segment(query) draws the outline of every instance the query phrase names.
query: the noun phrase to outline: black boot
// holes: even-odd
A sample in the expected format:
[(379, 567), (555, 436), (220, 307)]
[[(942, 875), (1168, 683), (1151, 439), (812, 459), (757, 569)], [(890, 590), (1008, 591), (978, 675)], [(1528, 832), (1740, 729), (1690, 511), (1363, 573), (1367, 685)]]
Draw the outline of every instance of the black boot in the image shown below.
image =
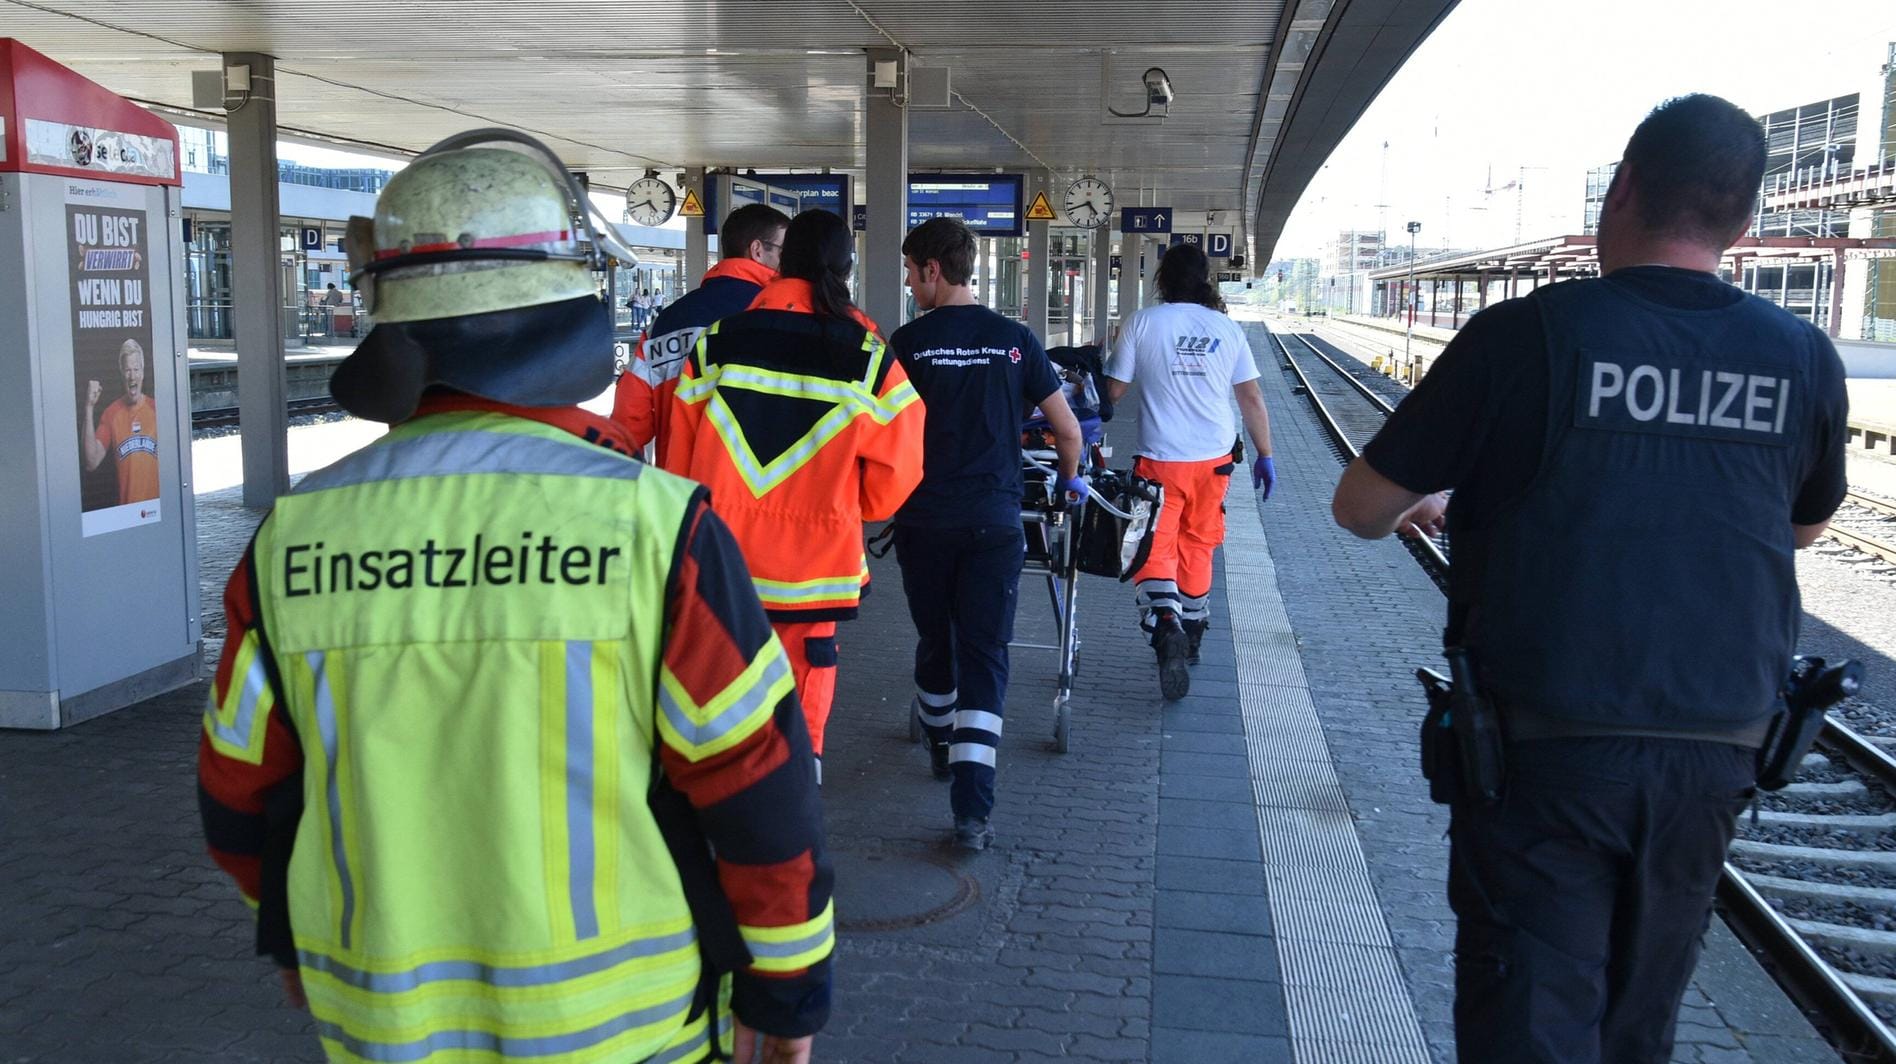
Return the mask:
[(1182, 626), (1189, 640), (1188, 662), (1193, 665), (1200, 663), (1200, 649), (1203, 638), (1209, 626), (1208, 620), (1187, 620), (1182, 622)]
[(1187, 660), (1190, 652), (1190, 640), (1176, 618), (1167, 612), (1157, 619), (1152, 642), (1157, 653), (1162, 696), (1168, 701), (1176, 701), (1188, 695), (1190, 682)]

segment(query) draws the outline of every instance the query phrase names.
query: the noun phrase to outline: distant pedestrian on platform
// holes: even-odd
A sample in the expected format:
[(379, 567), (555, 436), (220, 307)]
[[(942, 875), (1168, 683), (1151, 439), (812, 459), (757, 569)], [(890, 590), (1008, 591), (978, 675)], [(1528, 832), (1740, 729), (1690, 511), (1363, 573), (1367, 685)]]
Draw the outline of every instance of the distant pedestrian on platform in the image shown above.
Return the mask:
[(1463, 1063), (1664, 1064), (1672, 1059), (1676, 1014), (1698, 958), (1715, 884), (1738, 816), (1750, 801), (1775, 698), (1788, 674), (1801, 615), (1793, 552), (1818, 538), (1845, 493), (1846, 396), (1841, 362), (1821, 330), (1719, 279), (1721, 255), (1749, 226), (1767, 154), (1759, 123), (1722, 98), (1694, 94), (1662, 103), (1633, 132), (1607, 194), (1597, 240), (1602, 278), (1564, 282), (1490, 307), (1471, 319), (1342, 479), (1333, 502), (1338, 523), (1365, 538), (1449, 529), (1454, 548), (1445, 645), (1466, 651), (1503, 736), (1500, 800), (1453, 800), (1448, 894), (1457, 916), (1455, 1016), (1459, 1058)]
[(1146, 563), (1133, 576), (1140, 623), (1156, 651), (1162, 695), (1168, 700), (1182, 699), (1189, 691), (1188, 663), (1195, 663), (1209, 623), (1214, 551), (1225, 539), (1224, 499), (1240, 448), (1230, 400), (1233, 394), (1256, 453), (1250, 472), (1260, 501), (1268, 498), (1276, 483), (1267, 410), (1253, 354), (1242, 329), (1227, 316), (1204, 253), (1194, 244), (1177, 244), (1166, 251), (1157, 268), (1155, 284), (1162, 303), (1136, 312), (1121, 328), (1105, 370), (1107, 401), (1118, 404), (1136, 378), (1141, 382), (1136, 473), (1164, 486), (1164, 503)]
[(637, 448), (653, 447), (656, 464), (665, 466), (670, 399), (687, 356), (711, 323), (747, 309), (765, 285), (776, 278), (789, 217), (768, 204), (748, 204), (727, 214), (719, 228), (721, 259), (706, 272), (699, 288), (670, 304), (653, 318), (640, 337), (632, 360), (617, 381), (611, 418), (628, 432)]
[(996, 753), (1001, 735), (1017, 589), (1023, 562), (1021, 429), (1024, 412), (1038, 405), (1055, 435), (1062, 489), (1082, 498), (1086, 485), (1078, 476), (1082, 433), (1061, 392), (1061, 380), (1031, 330), (977, 303), (969, 283), (977, 246), (973, 234), (958, 220), (936, 218), (910, 231), (903, 245), (907, 284), (924, 316), (895, 331), (889, 342), (927, 408), (923, 480), (895, 517), (894, 542), (910, 613), (918, 633), (914, 673), (917, 691), (911, 710), (923, 724), (935, 778), (952, 781), (950, 800), (958, 846), (984, 850), (992, 838)]
[(335, 283), (329, 283), (322, 299), (323, 305), (334, 308), (345, 305), (347, 298)]

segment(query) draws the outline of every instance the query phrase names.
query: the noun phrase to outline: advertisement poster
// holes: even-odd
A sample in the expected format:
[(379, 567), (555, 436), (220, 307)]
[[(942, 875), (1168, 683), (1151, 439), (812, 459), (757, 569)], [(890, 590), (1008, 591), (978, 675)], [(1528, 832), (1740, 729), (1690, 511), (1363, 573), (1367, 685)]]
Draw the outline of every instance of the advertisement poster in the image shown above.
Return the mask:
[(66, 223), (73, 330), (73, 357), (79, 432), (82, 532), (87, 537), (159, 521), (160, 478), (158, 397), (152, 394), (154, 386), (148, 219), (140, 190), (73, 183), (67, 187)]

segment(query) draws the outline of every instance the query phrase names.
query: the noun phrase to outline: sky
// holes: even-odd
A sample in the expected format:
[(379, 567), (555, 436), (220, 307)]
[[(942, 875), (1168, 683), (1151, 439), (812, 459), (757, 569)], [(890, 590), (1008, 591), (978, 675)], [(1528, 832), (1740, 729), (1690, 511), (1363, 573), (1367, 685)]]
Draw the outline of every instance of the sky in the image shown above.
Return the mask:
[(1508, 245), (1523, 240), (1579, 231), (1587, 169), (1616, 160), (1634, 126), (1660, 100), (1691, 92), (1720, 94), (1755, 115), (1859, 91), (1871, 119), (1880, 105), (1881, 68), (1896, 37), (1896, 0), (1463, 0), (1399, 70), (1308, 186), (1272, 258), (1315, 257), (1343, 231), (1381, 228), (1401, 238), (1406, 221), (1420, 221), (1419, 248), (1478, 248)]

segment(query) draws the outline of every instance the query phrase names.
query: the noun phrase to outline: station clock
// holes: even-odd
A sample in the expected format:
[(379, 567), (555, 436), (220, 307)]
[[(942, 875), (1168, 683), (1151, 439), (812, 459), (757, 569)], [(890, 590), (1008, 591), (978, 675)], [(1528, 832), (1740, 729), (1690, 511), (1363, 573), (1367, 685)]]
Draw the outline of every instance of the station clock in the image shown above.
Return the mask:
[(630, 184), (626, 194), (626, 215), (628, 220), (644, 226), (653, 227), (662, 225), (672, 217), (676, 210), (677, 198), (675, 191), (662, 179), (652, 173)]
[(1103, 181), (1090, 175), (1081, 177), (1070, 184), (1065, 193), (1062, 205), (1064, 213), (1071, 224), (1081, 228), (1094, 228), (1106, 222), (1112, 215), (1114, 200), (1111, 188)]

